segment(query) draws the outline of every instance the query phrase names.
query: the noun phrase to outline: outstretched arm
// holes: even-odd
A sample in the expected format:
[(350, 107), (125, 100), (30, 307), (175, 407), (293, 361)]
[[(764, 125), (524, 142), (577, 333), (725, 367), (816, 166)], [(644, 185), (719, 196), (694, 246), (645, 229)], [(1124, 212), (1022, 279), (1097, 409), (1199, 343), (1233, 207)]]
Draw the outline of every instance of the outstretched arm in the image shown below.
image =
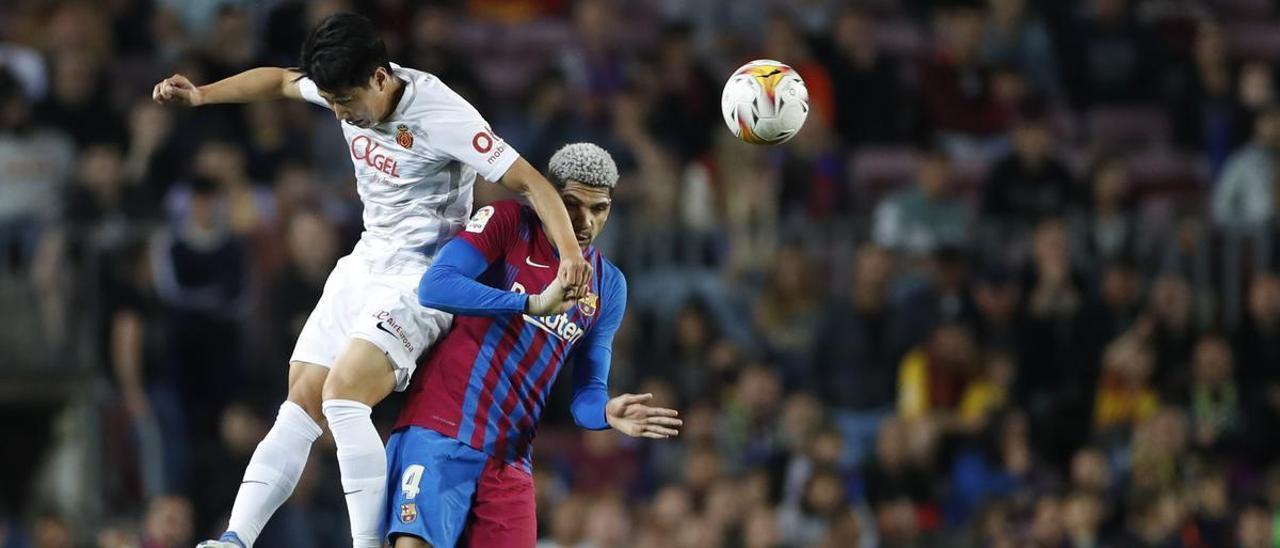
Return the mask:
[(526, 199), (542, 221), (547, 235), (560, 253), (558, 277), (574, 298), (584, 296), (592, 278), (591, 266), (583, 257), (567, 211), (559, 193), (554, 186), (524, 159), (520, 157), (499, 181), (503, 186), (519, 194)]
[(602, 430), (611, 427), (629, 436), (661, 439), (677, 435), (682, 422), (675, 410), (648, 406), (644, 404), (653, 398), (652, 394), (626, 394), (610, 399), (607, 385), (611, 361), (613, 338), (623, 319), (627, 294), (625, 280), (618, 274), (601, 280), (603, 304), (599, 321), (583, 340), (583, 346), (577, 349), (573, 372), (574, 394), (570, 409), (576, 424), (585, 429)]
[(591, 430), (602, 430), (612, 428), (629, 436), (664, 439), (678, 435), (678, 429), (683, 425), (676, 410), (644, 405), (653, 398), (653, 394), (626, 394), (610, 399), (608, 395), (607, 380), (610, 367), (611, 349), (605, 345), (593, 344), (582, 349), (574, 364), (574, 395), (570, 409), (575, 422), (580, 427)]
[(176, 74), (158, 83), (153, 89), (153, 100), (159, 103), (194, 107), (208, 104), (252, 102), (274, 100), (284, 98), (298, 100), (304, 99), (298, 85), (301, 74), (292, 70), (274, 67), (261, 67), (248, 70), (213, 83), (201, 86), (194, 85), (188, 78), (180, 74)]
[(498, 289), (481, 283), (476, 280), (490, 265), (482, 253), (466, 240), (459, 238), (451, 241), (437, 254), (435, 261), (423, 276), (419, 284), (418, 299), (420, 304), (457, 315), (484, 316), (488, 317), (527, 313), (539, 316), (562, 313), (572, 306), (573, 301), (565, 298), (563, 287), (557, 279), (540, 294), (531, 295)]

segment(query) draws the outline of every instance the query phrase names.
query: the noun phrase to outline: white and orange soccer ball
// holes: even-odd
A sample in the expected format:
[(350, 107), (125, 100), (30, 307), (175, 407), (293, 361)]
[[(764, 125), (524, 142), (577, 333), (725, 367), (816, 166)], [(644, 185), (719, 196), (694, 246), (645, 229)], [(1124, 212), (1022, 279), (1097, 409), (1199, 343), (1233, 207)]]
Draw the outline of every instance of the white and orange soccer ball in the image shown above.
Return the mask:
[(722, 95), (721, 108), (725, 122), (734, 135), (743, 141), (755, 144), (777, 144), (785, 142), (794, 136), (804, 124), (809, 110), (809, 99), (807, 89), (801, 77), (792, 67), (777, 61), (763, 59), (749, 62), (735, 71), (726, 83)]

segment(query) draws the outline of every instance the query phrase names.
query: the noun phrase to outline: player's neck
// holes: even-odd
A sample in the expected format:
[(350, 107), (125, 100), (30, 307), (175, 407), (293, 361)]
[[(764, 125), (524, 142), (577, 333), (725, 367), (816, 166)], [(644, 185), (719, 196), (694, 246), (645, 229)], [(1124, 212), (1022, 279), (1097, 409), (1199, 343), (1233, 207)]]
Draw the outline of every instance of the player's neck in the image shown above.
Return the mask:
[(386, 105), (382, 114), (379, 118), (379, 123), (388, 121), (397, 108), (404, 95), (406, 84), (400, 77), (393, 76), (389, 84), (392, 88), (390, 91), (390, 97)]

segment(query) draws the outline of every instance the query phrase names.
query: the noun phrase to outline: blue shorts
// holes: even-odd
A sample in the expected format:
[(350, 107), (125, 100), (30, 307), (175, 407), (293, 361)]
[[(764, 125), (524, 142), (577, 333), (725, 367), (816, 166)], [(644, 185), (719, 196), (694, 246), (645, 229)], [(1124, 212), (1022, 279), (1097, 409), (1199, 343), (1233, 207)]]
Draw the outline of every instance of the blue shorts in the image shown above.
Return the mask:
[(388, 469), (387, 503), (383, 523), (386, 538), (393, 546), (395, 537), (405, 535), (421, 538), (436, 548), (452, 547), (460, 543), (486, 547), (531, 546), (536, 542), (536, 518), (532, 477), (518, 466), (510, 466), (460, 441), (429, 429), (412, 426), (393, 432), (387, 443)]

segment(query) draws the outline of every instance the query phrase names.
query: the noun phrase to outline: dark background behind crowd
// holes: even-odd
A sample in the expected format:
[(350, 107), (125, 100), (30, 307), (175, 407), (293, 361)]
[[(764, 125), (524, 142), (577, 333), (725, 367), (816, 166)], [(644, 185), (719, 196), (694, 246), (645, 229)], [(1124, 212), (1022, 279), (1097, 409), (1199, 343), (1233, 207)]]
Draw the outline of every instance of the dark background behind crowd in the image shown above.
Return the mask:
[[(10, 0), (0, 3), (0, 312), (0, 547), (178, 547), (220, 532), (248, 458), (283, 397), (288, 353), (335, 260), (348, 251), (360, 232), (360, 210), (338, 126), (328, 112), (298, 102), (169, 110), (149, 102), (151, 85), (177, 71), (202, 84), (259, 64), (292, 66), (307, 28), (334, 9), (358, 10), (378, 23), (397, 62), (434, 73), (475, 104), (502, 136), (538, 167), (564, 142), (593, 141), (613, 152), (624, 172), (601, 248), (629, 275), (632, 299), (614, 354), (611, 390), (654, 392), (658, 404), (680, 408), (687, 426), (678, 440), (650, 443), (573, 429), (560, 385), (535, 448), (540, 547), (997, 546), (1280, 546), (1280, 163), (1280, 6), (1269, 0), (642, 0), (293, 1), (159, 0)], [(733, 140), (718, 115), (719, 89), (730, 70), (753, 58), (774, 58), (796, 67), (808, 85), (812, 109), (805, 129), (783, 147), (752, 147)], [(318, 446), (297, 491), (265, 530), (259, 546), (337, 547), (349, 544), (331, 441)], [(400, 402), (379, 406), (380, 425), (389, 426)], [(476, 204), (504, 196), (485, 184)]]

